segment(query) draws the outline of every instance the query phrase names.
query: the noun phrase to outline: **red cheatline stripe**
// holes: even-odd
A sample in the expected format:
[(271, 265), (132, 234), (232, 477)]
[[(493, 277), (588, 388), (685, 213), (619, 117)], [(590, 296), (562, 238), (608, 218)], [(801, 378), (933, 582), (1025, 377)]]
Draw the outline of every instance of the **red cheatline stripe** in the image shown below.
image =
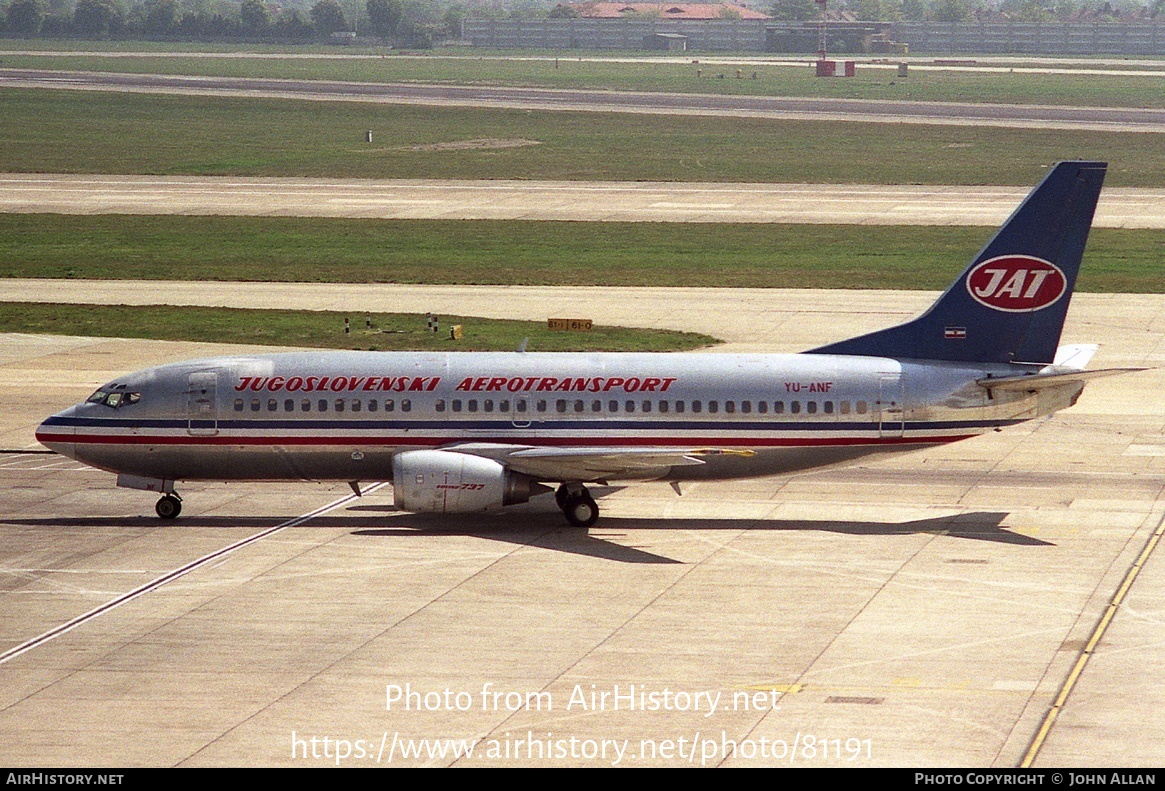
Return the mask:
[(73, 443), (80, 445), (149, 445), (222, 446), (373, 446), (389, 447), (414, 445), (437, 446), (458, 442), (489, 442), (513, 445), (562, 447), (630, 447), (641, 446), (694, 447), (815, 447), (881, 444), (931, 444), (952, 442), (973, 437), (978, 434), (942, 435), (919, 437), (842, 437), (810, 438), (674, 437), (547, 437), (477, 436), (393, 437), (343, 436), (207, 436), (79, 435), (70, 437), (38, 434), (37, 439), (42, 442)]

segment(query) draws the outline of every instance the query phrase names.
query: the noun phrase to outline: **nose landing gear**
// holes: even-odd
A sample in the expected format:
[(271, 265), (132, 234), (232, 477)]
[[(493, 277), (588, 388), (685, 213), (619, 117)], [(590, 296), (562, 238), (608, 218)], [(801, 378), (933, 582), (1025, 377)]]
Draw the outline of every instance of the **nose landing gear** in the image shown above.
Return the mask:
[(178, 517), (181, 511), (181, 498), (175, 491), (160, 498), (156, 504), (155, 509), (157, 515), (162, 519), (169, 520)]
[(556, 504), (562, 509), (567, 520), (572, 525), (578, 527), (589, 527), (595, 524), (599, 516), (599, 509), (595, 501), (587, 489), (580, 484), (562, 484), (555, 493)]

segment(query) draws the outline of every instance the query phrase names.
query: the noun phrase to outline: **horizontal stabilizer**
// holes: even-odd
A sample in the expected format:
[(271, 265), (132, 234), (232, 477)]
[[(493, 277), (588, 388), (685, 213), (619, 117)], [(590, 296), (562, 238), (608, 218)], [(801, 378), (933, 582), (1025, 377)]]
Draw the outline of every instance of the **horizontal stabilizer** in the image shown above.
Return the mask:
[(977, 380), (977, 385), (991, 390), (1027, 392), (1077, 383), (1082, 384), (1088, 381), (1109, 376), (1146, 370), (1146, 368), (1108, 368), (1110, 369), (1080, 370), (1063, 372), (1035, 373), (1026, 375), (1002, 377), (990, 377)]

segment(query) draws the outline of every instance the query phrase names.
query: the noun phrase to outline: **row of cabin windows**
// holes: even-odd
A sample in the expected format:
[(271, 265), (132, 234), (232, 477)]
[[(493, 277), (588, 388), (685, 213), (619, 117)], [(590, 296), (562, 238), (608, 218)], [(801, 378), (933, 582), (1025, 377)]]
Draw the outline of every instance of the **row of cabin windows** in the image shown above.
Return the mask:
[[(682, 414), (686, 412), (717, 414), (737, 414), (775, 414), (866, 414), (869, 410), (867, 401), (823, 401), (789, 401), (725, 401), (679, 400), (557, 399), (554, 403), (554, 411), (560, 414), (572, 413), (619, 413), (652, 412)], [(282, 412), (370, 412), (395, 412), (398, 405), (394, 399), (362, 401), (358, 399), (287, 399), (282, 400)], [(526, 413), (528, 408), (527, 400), (459, 399), (437, 399), (434, 411), (444, 412), (449, 408), (453, 412), (479, 412)], [(540, 413), (550, 412), (549, 400), (536, 400), (533, 411)], [(280, 399), (266, 399), (266, 412), (280, 412)], [(249, 407), (252, 412), (264, 411), (263, 399), (251, 399)], [(411, 412), (411, 399), (402, 399), (399, 403), (400, 412)], [(233, 406), (236, 412), (246, 411), (245, 399), (236, 399)]]
[[(387, 399), (382, 402), (374, 399), (364, 402), (358, 399), (348, 399), (338, 398), (333, 400), (304, 398), (299, 400), (288, 398), (282, 401), (282, 411), (289, 413), (297, 411), (304, 412), (318, 411), (323, 412), (333, 411), (340, 413), (347, 411), (358, 413), (365, 410), (371, 413), (379, 412), (383, 405), (383, 412), (395, 412), (398, 406), (396, 399)], [(280, 399), (266, 399), (266, 412), (280, 412)], [(251, 399), (249, 409), (253, 412), (261, 412), (264, 407), (262, 399)], [(401, 412), (411, 412), (411, 399), (402, 399), (398, 404)], [(234, 403), (234, 412), (245, 412), (246, 404), (244, 399), (236, 399)]]
[[(560, 414), (572, 413), (619, 413), (652, 412), (681, 414), (686, 412), (718, 414), (722, 409), (725, 414), (753, 414), (769, 414), (771, 402), (746, 400), (738, 402), (734, 400), (721, 401), (649, 400), (556, 399), (554, 403), (554, 411)], [(867, 401), (816, 402), (776, 401), (771, 403), (772, 414), (818, 414), (866, 414), (869, 410)], [(435, 406), (436, 412), (445, 412), (448, 407), (453, 412), (495, 412), (495, 403), (492, 399), (478, 400), (453, 399), (447, 404), (446, 399), (439, 399)], [(537, 399), (534, 403), (534, 412), (545, 413), (550, 411), (550, 401)], [(510, 412), (510, 400), (501, 400), (496, 404), (498, 412)], [(518, 399), (515, 403), (515, 412), (527, 412), (527, 401)]]

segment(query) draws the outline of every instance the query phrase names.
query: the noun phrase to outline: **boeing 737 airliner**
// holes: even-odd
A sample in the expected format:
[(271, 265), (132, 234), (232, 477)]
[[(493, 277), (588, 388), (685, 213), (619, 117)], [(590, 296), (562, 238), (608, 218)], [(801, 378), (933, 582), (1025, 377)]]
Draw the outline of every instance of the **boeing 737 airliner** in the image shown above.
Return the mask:
[(396, 507), (412, 512), (459, 513), (494, 511), (555, 488), (557, 502), (571, 525), (592, 526), (600, 512), (586, 485), (617, 480), (692, 480), (766, 476), (961, 440), (1074, 405), (1087, 380), (1119, 370), (1084, 370), (1095, 346), (1057, 347), (1107, 165), (1097, 162), (1064, 162), (1055, 166), (928, 312), (908, 323), (801, 353), (782, 355), (312, 352), (215, 358), (166, 365), (118, 377), (83, 402), (43, 421), (36, 438), (58, 452), (117, 475), (117, 485), (162, 493), (155, 510), (161, 518), (176, 518), (182, 505), (174, 483), (183, 480), (343, 480), (359, 492), (360, 481), (392, 480)]

